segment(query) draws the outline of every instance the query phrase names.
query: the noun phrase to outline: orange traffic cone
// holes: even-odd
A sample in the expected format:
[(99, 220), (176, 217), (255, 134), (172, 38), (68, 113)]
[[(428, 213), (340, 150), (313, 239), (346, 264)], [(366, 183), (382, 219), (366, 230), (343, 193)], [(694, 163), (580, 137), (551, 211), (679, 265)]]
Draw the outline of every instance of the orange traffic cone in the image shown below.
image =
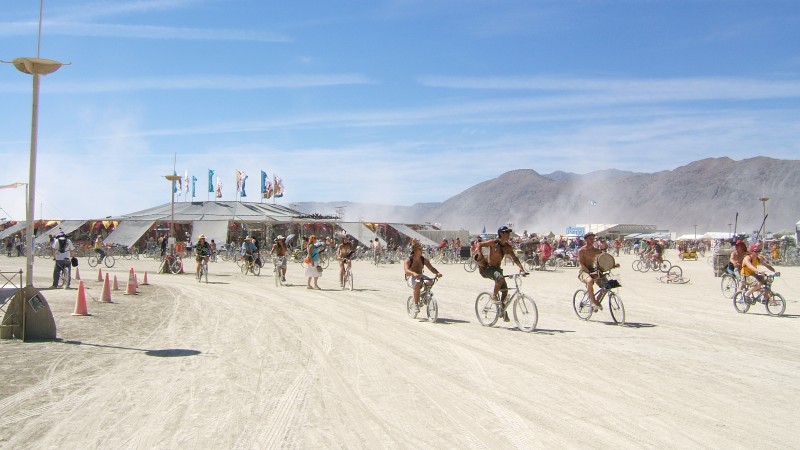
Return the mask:
[(111, 295), (110, 283), (108, 274), (106, 274), (102, 290), (101, 301), (102, 302), (110, 303), (112, 302)]
[(147, 273), (145, 270), (144, 274), (143, 283), (142, 281), (141, 285), (149, 285), (148, 280)]
[(113, 282), (113, 286), (112, 290), (114, 291), (118, 291), (119, 289), (119, 287), (117, 277), (118, 276), (114, 275)]
[(123, 295), (135, 295), (137, 294), (135, 284), (135, 280), (132, 268), (130, 274), (129, 272), (129, 277), (126, 289), (126, 291)]
[(81, 279), (79, 285), (75, 307), (74, 311), (71, 315), (78, 316), (89, 316), (86, 300), (84, 283)]
[(75, 277), (74, 279), (79, 281), (81, 279), (80, 277), (79, 268), (76, 267), (75, 270)]
[(98, 269), (98, 272), (97, 281), (101, 282), (103, 281), (102, 270), (100, 269)]

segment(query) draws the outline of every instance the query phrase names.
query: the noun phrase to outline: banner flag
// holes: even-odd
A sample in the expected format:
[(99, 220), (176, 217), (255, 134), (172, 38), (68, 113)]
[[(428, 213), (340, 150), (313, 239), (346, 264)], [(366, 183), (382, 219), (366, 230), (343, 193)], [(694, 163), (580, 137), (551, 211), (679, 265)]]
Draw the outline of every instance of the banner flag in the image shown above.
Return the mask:
[(184, 187), (186, 194), (188, 194), (190, 189), (190, 181), (188, 173), (188, 170), (185, 171), (184, 182)]
[(284, 192), (284, 185), (283, 187), (282, 179), (276, 175), (274, 175), (274, 196), (275, 198), (279, 198), (283, 196)]
[(263, 198), (268, 199), (272, 197), (273, 195), (273, 187), (271, 182), (270, 182), (268, 178), (265, 182), (265, 188), (263, 194), (262, 192)]
[(240, 172), (242, 173), (241, 188), (241, 197), (246, 197), (245, 187), (246, 181), (248, 177), (244, 172)]
[(261, 187), (260, 191), (263, 195), (266, 191), (266, 189), (267, 175), (265, 171), (261, 170)]
[(216, 184), (216, 192), (215, 194), (216, 198), (221, 198), (222, 196), (222, 183), (219, 177), (217, 177)]
[[(178, 185), (180, 185), (180, 178), (178, 178), (177, 183), (173, 179), (173, 193), (177, 193), (178, 191)], [(173, 172), (173, 176), (177, 177), (177, 174), (175, 170)]]
[(242, 171), (238, 169), (236, 171), (236, 191), (237, 193), (241, 192), (241, 191)]
[(209, 168), (208, 173), (208, 191), (209, 193), (214, 192), (213, 177), (214, 179), (214, 170)]
[(196, 195), (196, 186), (197, 180), (196, 176), (192, 176), (192, 197), (193, 199)]
[(21, 187), (26, 185), (26, 183), (22, 183), (16, 182), (18, 183), (13, 183), (8, 185), (0, 186), (0, 189), (9, 189)]

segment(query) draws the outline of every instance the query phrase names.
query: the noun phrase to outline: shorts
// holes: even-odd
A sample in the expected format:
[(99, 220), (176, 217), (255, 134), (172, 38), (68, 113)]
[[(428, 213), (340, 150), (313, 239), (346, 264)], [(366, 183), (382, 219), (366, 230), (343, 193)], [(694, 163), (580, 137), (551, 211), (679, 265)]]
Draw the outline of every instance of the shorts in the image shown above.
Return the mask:
[(204, 256), (196, 255), (196, 262), (200, 263), (202, 261), (209, 256)]
[(500, 267), (492, 266), (485, 266), (479, 268), (479, 272), (482, 277), (485, 278), (494, 280), (495, 282), (503, 278), (503, 272)]
[(766, 281), (766, 277), (763, 275), (756, 273), (747, 277), (749, 280), (749, 278), (753, 278), (759, 282), (760, 284), (764, 285)]
[(592, 279), (593, 279), (589, 273), (582, 270), (581, 270), (578, 275), (578, 279), (583, 283), (585, 284), (589, 282), (591, 278)]

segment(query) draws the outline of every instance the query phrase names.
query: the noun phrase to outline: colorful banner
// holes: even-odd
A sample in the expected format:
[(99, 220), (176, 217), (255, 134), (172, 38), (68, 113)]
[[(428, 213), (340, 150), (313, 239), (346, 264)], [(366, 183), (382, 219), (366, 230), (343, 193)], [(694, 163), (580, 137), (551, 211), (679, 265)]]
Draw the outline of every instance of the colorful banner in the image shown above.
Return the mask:
[(276, 175), (274, 175), (274, 196), (275, 198), (279, 198), (283, 196), (284, 192), (284, 185), (283, 187), (282, 179)]
[(208, 191), (209, 193), (214, 192), (214, 186), (213, 182), (214, 174), (214, 170), (209, 168), (208, 173)]
[(261, 186), (260, 191), (262, 195), (266, 192), (267, 175), (265, 171), (261, 170)]
[(216, 192), (215, 194), (216, 198), (221, 198), (222, 196), (222, 183), (219, 177), (217, 177), (216, 184)]
[(196, 195), (196, 186), (197, 178), (194, 176), (192, 176), (192, 197), (193, 199)]

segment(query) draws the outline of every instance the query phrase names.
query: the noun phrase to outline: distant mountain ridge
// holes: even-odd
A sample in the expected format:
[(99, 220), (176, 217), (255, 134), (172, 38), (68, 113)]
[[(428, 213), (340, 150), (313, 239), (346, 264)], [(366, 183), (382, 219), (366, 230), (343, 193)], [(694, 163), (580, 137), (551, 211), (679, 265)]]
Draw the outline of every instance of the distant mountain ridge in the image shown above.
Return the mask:
[(474, 233), (486, 227), (489, 231), (509, 222), (519, 231), (564, 233), (565, 227), (588, 223), (621, 224), (649, 224), (681, 234), (696, 231), (727, 231), (752, 232), (760, 227), (763, 216), (763, 205), (759, 198), (766, 197), (767, 227), (768, 231), (794, 230), (794, 225), (800, 218), (800, 161), (757, 157), (737, 161), (724, 157), (703, 159), (674, 169), (651, 173), (641, 173), (610, 169), (581, 175), (559, 171), (542, 175), (531, 169), (516, 169), (477, 184), (441, 203), (427, 203), (408, 206), (370, 205), (347, 202), (315, 203), (297, 203), (300, 210), (310, 212), (330, 213), (331, 205), (346, 205), (346, 219), (353, 221), (362, 218), (367, 221), (417, 223), (437, 223), (447, 229), (466, 229)]

